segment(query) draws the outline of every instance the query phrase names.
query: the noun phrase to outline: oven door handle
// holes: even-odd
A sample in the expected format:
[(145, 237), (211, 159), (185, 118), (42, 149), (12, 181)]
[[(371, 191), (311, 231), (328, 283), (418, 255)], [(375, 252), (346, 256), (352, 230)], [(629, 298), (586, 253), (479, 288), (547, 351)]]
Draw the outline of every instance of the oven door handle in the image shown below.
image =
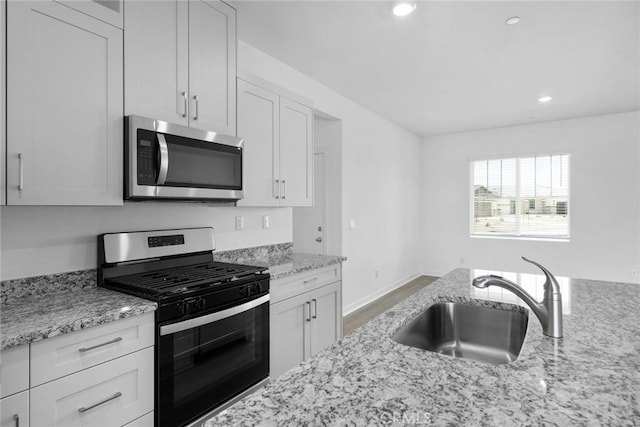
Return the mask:
[(270, 295), (265, 295), (261, 297), (248, 302), (241, 305), (203, 316), (194, 318), (177, 323), (166, 325), (160, 327), (160, 335), (163, 336), (191, 329), (228, 318), (230, 317), (250, 310), (269, 301), (270, 299)]

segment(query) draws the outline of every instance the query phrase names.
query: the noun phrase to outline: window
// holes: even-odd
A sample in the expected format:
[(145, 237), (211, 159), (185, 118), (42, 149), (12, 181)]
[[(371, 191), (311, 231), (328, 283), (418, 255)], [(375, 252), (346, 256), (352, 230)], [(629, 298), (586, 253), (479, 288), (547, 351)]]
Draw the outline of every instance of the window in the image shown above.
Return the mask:
[(477, 236), (527, 237), (568, 239), (569, 235), (569, 154), (554, 154), (542, 156), (472, 161), (471, 165), (472, 185), (472, 213), (471, 236)]

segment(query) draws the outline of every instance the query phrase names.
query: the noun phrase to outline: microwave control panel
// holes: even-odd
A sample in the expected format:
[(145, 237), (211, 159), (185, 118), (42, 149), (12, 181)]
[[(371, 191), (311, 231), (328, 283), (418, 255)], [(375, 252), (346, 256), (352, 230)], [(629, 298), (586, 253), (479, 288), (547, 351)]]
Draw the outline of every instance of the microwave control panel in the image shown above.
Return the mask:
[(154, 136), (152, 132), (144, 132), (144, 135), (138, 135), (137, 142), (137, 185), (156, 185), (156, 176), (157, 176), (155, 164), (156, 153), (154, 141), (155, 134)]

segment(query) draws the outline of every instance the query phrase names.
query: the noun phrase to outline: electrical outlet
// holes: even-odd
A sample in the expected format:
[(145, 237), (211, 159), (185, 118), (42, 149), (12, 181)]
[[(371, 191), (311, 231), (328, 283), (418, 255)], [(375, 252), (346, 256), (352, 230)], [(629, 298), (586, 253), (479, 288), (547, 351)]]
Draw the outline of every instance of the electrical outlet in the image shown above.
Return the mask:
[(268, 215), (264, 215), (262, 218), (262, 225), (264, 229), (268, 229), (270, 226), (269, 216)]
[(349, 228), (350, 230), (354, 230), (356, 226), (355, 221), (356, 220), (350, 220), (349, 223)]
[(638, 278), (638, 270), (635, 269), (631, 269), (630, 272), (630, 276), (633, 278)]
[(242, 216), (236, 216), (236, 230), (242, 230), (244, 227), (244, 221)]

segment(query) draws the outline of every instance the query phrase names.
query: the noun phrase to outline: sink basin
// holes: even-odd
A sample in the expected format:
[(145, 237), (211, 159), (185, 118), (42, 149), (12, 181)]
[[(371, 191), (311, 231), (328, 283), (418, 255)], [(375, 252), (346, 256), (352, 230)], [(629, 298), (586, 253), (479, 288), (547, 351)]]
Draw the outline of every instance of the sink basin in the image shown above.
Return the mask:
[(439, 302), (432, 305), (393, 335), (392, 339), (399, 343), (450, 356), (498, 365), (512, 363), (520, 354), (526, 333), (528, 321), (528, 311), (506, 310), (456, 302)]

